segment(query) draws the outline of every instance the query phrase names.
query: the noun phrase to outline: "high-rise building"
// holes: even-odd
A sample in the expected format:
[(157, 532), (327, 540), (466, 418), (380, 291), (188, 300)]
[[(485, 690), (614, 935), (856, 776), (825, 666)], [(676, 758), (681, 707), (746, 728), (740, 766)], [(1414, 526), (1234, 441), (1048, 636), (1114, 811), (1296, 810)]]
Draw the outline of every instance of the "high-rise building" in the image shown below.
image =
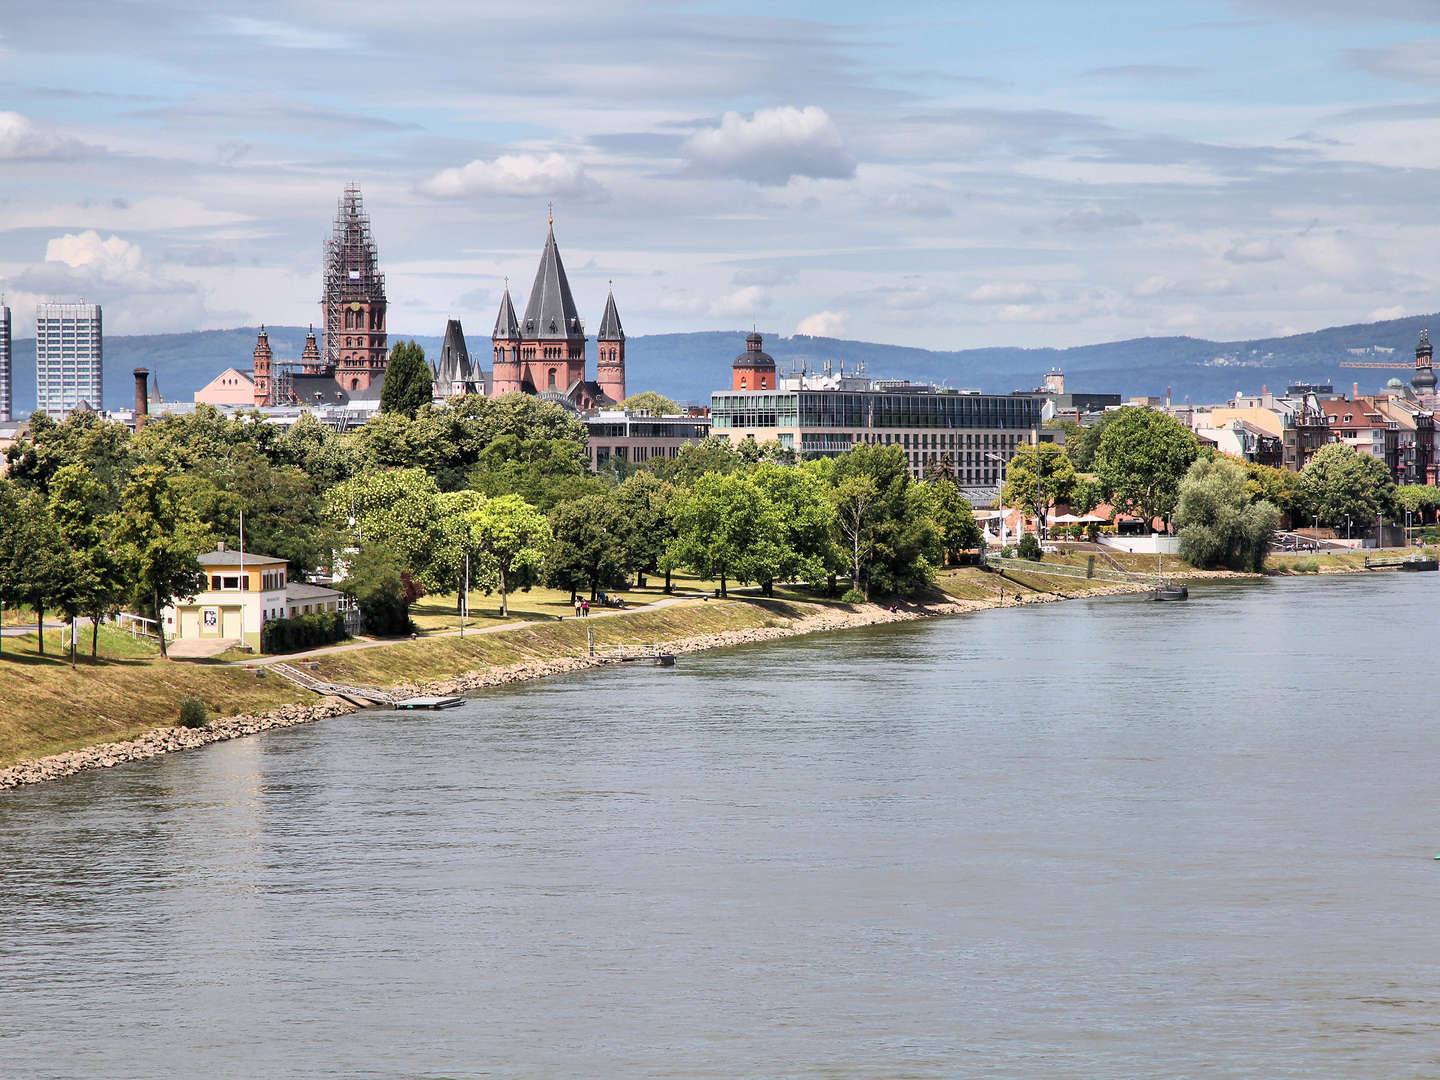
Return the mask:
[(103, 375), (102, 314), (100, 306), (81, 303), (43, 303), (37, 306), (36, 336), (37, 409), (59, 419), (82, 407), (99, 411), (103, 405)]
[(331, 238), (325, 243), (324, 294), (321, 302), (324, 316), (323, 366), (306, 374), (333, 374), (340, 387), (347, 391), (368, 389), (383, 374), (388, 363), (387, 348), (385, 276), (379, 271), (378, 252), (358, 186), (347, 186), (339, 200)]
[(12, 378), (12, 341), (11, 308), (0, 303), (0, 422), (10, 421), (13, 415)]

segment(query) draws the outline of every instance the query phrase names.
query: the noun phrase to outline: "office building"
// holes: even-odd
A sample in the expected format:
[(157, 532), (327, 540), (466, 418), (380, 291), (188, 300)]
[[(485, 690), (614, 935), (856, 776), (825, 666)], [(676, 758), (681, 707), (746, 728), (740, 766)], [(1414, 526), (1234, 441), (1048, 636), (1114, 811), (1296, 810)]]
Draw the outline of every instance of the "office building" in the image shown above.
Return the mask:
[(59, 419), (82, 407), (98, 411), (103, 407), (103, 359), (101, 306), (81, 303), (42, 303), (37, 307), (36, 338), (37, 409)]
[(0, 422), (9, 422), (13, 416), (12, 349), (12, 337), (11, 308), (0, 303)]

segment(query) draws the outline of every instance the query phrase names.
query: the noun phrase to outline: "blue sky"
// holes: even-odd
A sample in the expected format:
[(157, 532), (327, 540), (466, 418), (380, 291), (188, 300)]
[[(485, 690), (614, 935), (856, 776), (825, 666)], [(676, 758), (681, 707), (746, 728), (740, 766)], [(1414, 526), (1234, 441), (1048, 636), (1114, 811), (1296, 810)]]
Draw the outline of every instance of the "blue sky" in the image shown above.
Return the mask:
[(610, 280), (628, 333), (744, 327), (822, 333), (917, 346), (1069, 345), (1156, 333), (1244, 338), (1435, 310), (1433, 209), (1440, 200), (1440, 4), (1432, 0), (1219, 0), (1158, 3), (673, 2), (549, 0), (500, 8), (448, 0), (410, 5), (301, 1), (233, 6), (130, 0), (0, 1), (0, 272), (21, 334), (39, 298), (84, 298), (105, 304), (108, 333), (311, 322), (318, 312), (321, 243), (343, 184), (361, 183), (389, 281), (392, 331), (435, 334), (454, 316), (473, 334), (488, 331), (507, 275), (522, 300), (543, 243), (547, 202), (583, 315), (597, 323)]

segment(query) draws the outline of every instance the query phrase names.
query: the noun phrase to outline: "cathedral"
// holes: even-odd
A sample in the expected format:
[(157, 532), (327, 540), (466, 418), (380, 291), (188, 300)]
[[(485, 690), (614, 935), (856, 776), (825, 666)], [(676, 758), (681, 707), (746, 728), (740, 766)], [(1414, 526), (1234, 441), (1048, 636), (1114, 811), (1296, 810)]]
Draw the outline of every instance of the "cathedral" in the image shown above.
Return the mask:
[(519, 391), (565, 402), (581, 411), (618, 403), (625, 398), (625, 338), (612, 292), (608, 296), (596, 338), (597, 380), (587, 379), (586, 339), (555, 239), (552, 220), (522, 319), (517, 317), (507, 283), (492, 334), (493, 356), (492, 384), (494, 396)]

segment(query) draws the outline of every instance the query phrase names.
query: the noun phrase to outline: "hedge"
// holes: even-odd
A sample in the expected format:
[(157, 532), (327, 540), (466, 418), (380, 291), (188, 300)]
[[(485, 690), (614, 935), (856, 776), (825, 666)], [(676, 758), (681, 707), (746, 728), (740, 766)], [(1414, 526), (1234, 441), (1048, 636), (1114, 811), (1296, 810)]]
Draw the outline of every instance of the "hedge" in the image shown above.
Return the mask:
[(343, 613), (334, 611), (264, 622), (261, 633), (261, 652), (268, 654), (287, 653), (326, 645), (346, 639), (349, 635), (346, 630)]

